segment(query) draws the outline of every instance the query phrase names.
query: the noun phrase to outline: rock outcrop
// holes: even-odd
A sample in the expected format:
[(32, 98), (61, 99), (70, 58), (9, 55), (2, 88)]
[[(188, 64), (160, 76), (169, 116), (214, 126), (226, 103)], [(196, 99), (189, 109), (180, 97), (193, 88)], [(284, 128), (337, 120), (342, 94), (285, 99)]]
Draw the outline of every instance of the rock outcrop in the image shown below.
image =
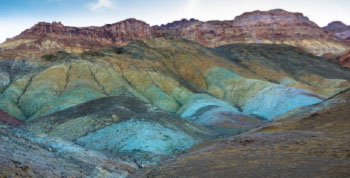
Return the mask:
[(8, 40), (0, 46), (2, 59), (17, 59), (32, 58), (44, 55), (45, 54), (61, 51), (77, 53), (94, 49), (100, 49), (112, 46), (122, 46), (131, 41), (149, 39), (154, 37), (154, 31), (149, 25), (144, 22), (134, 19), (129, 19), (113, 24), (108, 24), (101, 27), (80, 27), (82, 28), (65, 26), (62, 23), (58, 22), (49, 23), (41, 22), (26, 30), (19, 35), (13, 38)]
[(344, 42), (333, 35), (328, 33), (311, 21), (301, 13), (293, 13), (278, 9), (277, 10), (265, 11), (257, 11), (245, 13), (231, 21), (217, 21), (201, 22), (192, 20), (180, 25), (174, 25), (179, 23), (177, 22), (164, 26), (160, 29), (166, 29), (168, 30), (163, 32), (170, 36), (175, 36), (195, 41), (206, 46), (215, 47), (227, 44), (236, 43), (262, 43), (287, 44), (298, 47), (316, 55), (323, 55), (329, 53), (335, 54), (337, 55), (344, 54), (349, 47), (343, 43)]
[(81, 28), (65, 26), (58, 22), (50, 23), (41, 22), (17, 36), (0, 45), (0, 59), (14, 59), (37, 58), (50, 53), (61, 51), (77, 53), (90, 50), (100, 49), (112, 46), (123, 46), (132, 41), (149, 39), (159, 37), (175, 37), (182, 38), (194, 41), (208, 47), (217, 47), (223, 45), (235, 43), (251, 43), (286, 44), (298, 47), (311, 53), (316, 55), (337, 56), (342, 55), (347, 52), (350, 48), (343, 40), (324, 30), (311, 21), (301, 13), (293, 13), (278, 9), (269, 11), (257, 11), (245, 13), (230, 21), (214, 21), (202, 22), (194, 19), (177, 21), (165, 25), (152, 27), (144, 22), (134, 19), (129, 19), (113, 24), (106, 25), (101, 27), (87, 27)]

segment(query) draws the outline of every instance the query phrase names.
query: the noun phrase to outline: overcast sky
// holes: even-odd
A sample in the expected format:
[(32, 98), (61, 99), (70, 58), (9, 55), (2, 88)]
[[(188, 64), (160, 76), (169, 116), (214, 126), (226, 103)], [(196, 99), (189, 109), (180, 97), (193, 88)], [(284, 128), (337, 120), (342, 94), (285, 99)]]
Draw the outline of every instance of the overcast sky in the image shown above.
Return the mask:
[(332, 21), (339, 20), (350, 25), (350, 0), (0, 0), (0, 43), (4, 41), (6, 38), (10, 38), (29, 28), (40, 21), (52, 22), (53, 21), (61, 21), (64, 25), (75, 26), (100, 26), (108, 23), (112, 23), (129, 18), (136, 18), (144, 21), (152, 25), (158, 25), (185, 18), (194, 18), (205, 21), (210, 20), (230, 20), (239, 15), (245, 12), (257, 10), (267, 10), (279, 8), (294, 12), (301, 12), (322, 27)]

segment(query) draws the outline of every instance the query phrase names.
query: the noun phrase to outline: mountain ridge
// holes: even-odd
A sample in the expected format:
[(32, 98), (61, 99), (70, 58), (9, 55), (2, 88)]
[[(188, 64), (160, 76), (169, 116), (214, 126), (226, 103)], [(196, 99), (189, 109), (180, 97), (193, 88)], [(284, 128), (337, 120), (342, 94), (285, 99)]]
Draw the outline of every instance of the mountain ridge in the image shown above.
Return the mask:
[(197, 42), (208, 47), (214, 47), (234, 43), (249, 43), (286, 44), (298, 47), (311, 53), (319, 56), (323, 55), (335, 58), (344, 54), (350, 50), (350, 48), (344, 40), (337, 38), (334, 34), (324, 30), (301, 13), (294, 13), (279, 9), (268, 11), (256, 11), (244, 13), (233, 20), (221, 21), (210, 21), (204, 22), (194, 19), (177, 21), (159, 26), (151, 26), (145, 22), (131, 18), (115, 23), (102, 26), (78, 27), (65, 26), (59, 22), (55, 22), (51, 23), (41, 22), (26, 30), (19, 35), (0, 44), (0, 59), (10, 59), (39, 58), (43, 55), (60, 51), (64, 51), (74, 53), (105, 48), (112, 46), (123, 46), (132, 41), (149, 39), (163, 37), (173, 37), (182, 38)]

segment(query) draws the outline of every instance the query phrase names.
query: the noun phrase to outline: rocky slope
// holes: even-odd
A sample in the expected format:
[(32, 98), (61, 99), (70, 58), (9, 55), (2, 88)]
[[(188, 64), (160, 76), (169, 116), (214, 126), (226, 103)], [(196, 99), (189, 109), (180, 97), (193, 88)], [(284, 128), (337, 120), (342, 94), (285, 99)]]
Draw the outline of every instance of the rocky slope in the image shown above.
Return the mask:
[(248, 133), (223, 140), (199, 145), (188, 152), (175, 159), (170, 160), (156, 167), (147, 169), (134, 175), (134, 177), (326, 177), (348, 177), (350, 174), (349, 168), (350, 162), (349, 155), (350, 127), (349, 123), (350, 95), (350, 89), (330, 99), (319, 104), (302, 108), (294, 111), (286, 116), (282, 116), (282, 120), (268, 124), (258, 129)]
[(300, 13), (293, 13), (278, 9), (269, 11), (257, 11), (245, 13), (230, 21), (216, 21), (202, 22), (194, 19), (177, 21), (165, 25), (152, 27), (145, 23), (134, 19), (130, 19), (120, 22), (100, 27), (90, 27), (80, 28), (63, 26), (61, 23), (39, 23), (30, 29), (0, 45), (0, 59), (13, 59), (36, 58), (49, 53), (61, 51), (72, 52), (80, 52), (95, 49), (99, 49), (112, 46), (123, 46), (132, 41), (148, 39), (158, 37), (175, 37), (182, 38), (194, 41), (208, 47), (215, 47), (228, 44), (237, 43), (257, 43), (280, 44), (287, 44), (298, 47), (316, 55), (339, 56), (347, 52), (350, 48), (345, 42), (334, 35), (324, 30), (311, 21)]
[(128, 154), (134, 157), (140, 165), (144, 165), (157, 163), (164, 156), (187, 149), (198, 143), (214, 138), (216, 135), (209, 130), (173, 114), (168, 113), (155, 107), (150, 104), (133, 97), (119, 96), (107, 97), (94, 100), (75, 106), (35, 120), (27, 124), (26, 129), (32, 131), (37, 134), (44, 134), (50, 137), (59, 138), (74, 142), (84, 147), (96, 150)]
[[(98, 177), (102, 175), (113, 177), (123, 177), (136, 171), (140, 167), (147, 167), (182, 154), (186, 150), (199, 144), (216, 143), (218, 138), (222, 139), (250, 131), (271, 122), (291, 115), (319, 111), (315, 109), (307, 109), (318, 103), (326, 103), (333, 100), (327, 99), (335, 94), (345, 90), (350, 86), (350, 71), (342, 67), (338, 63), (311, 54), (292, 46), (272, 44), (232, 44), (213, 48), (209, 48), (188, 40), (173, 38), (158, 38), (148, 40), (131, 42), (123, 47), (115, 47), (79, 53), (56, 52), (34, 60), (0, 60), (0, 120), (21, 129), (16, 129), (2, 124), (0, 128), (1, 139), (0, 150), (0, 175), (11, 176), (17, 173), (22, 176), (45, 177), (51, 175), (63, 177), (75, 176), (82, 171), (81, 177)], [(256, 148), (272, 148), (270, 142), (281, 142), (281, 147), (290, 144), (283, 142), (290, 137), (295, 140), (308, 139), (309, 135), (302, 133), (290, 133), (286, 129), (286, 133), (270, 135), (256, 135), (250, 136), (263, 141), (256, 144)], [(231, 153), (216, 151), (210, 159), (214, 161), (232, 157)], [(276, 157), (299, 155), (299, 153), (277, 153)], [(349, 149), (346, 145), (338, 145), (338, 141), (334, 141), (339, 149)], [(326, 159), (318, 158), (319, 164), (326, 165)], [(277, 163), (284, 169), (290, 169), (287, 165)], [(331, 160), (330, 163), (339, 164), (340, 160)], [(160, 171), (156, 170), (149, 175), (157, 175)], [(183, 171), (189, 176), (198, 174)], [(63, 167), (55, 167), (58, 160)], [(267, 141), (267, 147), (259, 147)], [(328, 151), (328, 146), (319, 149)], [(209, 177), (211, 169), (206, 169)], [(313, 162), (301, 162), (307, 165)], [(166, 171), (164, 176), (172, 174)], [(32, 158), (39, 161), (31, 162)], [(222, 175), (228, 172), (220, 171)], [(343, 165), (349, 164), (344, 160)]]
[[(122, 48), (113, 48), (106, 50), (83, 53), (79, 55), (57, 53), (51, 56), (50, 61), (46, 59), (34, 60), (1, 61), (0, 76), (5, 79), (1, 84), (0, 108), (15, 117), (24, 120), (31, 120), (92, 100), (108, 96), (133, 96), (150, 103), (167, 111), (181, 115), (189, 110), (195, 112), (190, 103), (200, 109), (197, 103), (190, 98), (200, 98), (204, 101), (210, 101), (216, 98), (224, 101), (246, 114), (251, 114), (270, 119), (288, 110), (304, 105), (315, 103), (349, 86), (350, 72), (341, 68), (336, 63), (314, 56), (292, 47), (268, 45), (230, 45), (214, 49), (209, 49), (195, 43), (178, 39), (161, 38), (142, 42), (134, 42)], [(259, 104), (264, 105), (264, 103), (270, 103), (266, 109), (256, 110)], [(276, 98), (271, 103), (268, 93), (275, 93)], [(278, 101), (290, 101), (283, 105)], [(219, 102), (217, 106), (226, 106)], [(327, 69), (327, 73), (322, 72)], [(196, 94), (206, 94), (202, 96)]]
[(345, 25), (343, 22), (338, 21), (334, 21), (334, 22), (329, 23), (326, 27), (322, 28), (333, 33), (339, 38), (341, 39), (348, 40), (350, 39), (350, 26)]
[(128, 174), (132, 173), (140, 167), (136, 164), (125, 156), (123, 157), (116, 155), (112, 155), (98, 152), (81, 147), (70, 142), (41, 136), (37, 136), (27, 131), (15, 128), (5, 125), (0, 120), (0, 177), (51, 177), (55, 178), (66, 177), (87, 177), (92, 178), (96, 177), (117, 178), (125, 178)]

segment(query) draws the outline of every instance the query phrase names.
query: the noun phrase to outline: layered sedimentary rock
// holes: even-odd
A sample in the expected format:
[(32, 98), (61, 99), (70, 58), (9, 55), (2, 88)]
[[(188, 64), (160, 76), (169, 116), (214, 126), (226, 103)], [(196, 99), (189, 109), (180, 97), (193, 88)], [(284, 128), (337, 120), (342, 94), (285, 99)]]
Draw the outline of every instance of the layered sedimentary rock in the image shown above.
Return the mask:
[(0, 46), (1, 50), (1, 59), (13, 59), (34, 58), (46, 54), (60, 51), (73, 52), (81, 52), (93, 49), (99, 49), (109, 47), (115, 45), (121, 46), (126, 44), (131, 41), (148, 39), (154, 37), (153, 29), (147, 23), (134, 19), (129, 19), (113, 24), (108, 24), (101, 27), (73, 27), (65, 26), (59, 22), (48, 23), (40, 22), (31, 28), (26, 30), (19, 35), (11, 39), (8, 39), (5, 43)]
[(324, 29), (333, 33), (338, 37), (341, 39), (348, 40), (350, 37), (350, 26), (345, 25), (343, 22), (337, 21), (335, 21), (330, 23), (325, 27), (324, 28)]
[[(1, 61), (8, 66), (1, 73), (4, 77), (10, 79), (3, 86), (3, 91), (0, 95), (0, 108), (15, 117), (24, 120), (31, 120), (92, 100), (108, 96), (134, 96), (170, 112), (177, 113), (182, 107), (188, 103), (191, 96), (198, 93), (208, 94), (225, 101), (246, 114), (252, 114), (269, 119), (296, 107), (316, 103), (348, 86), (349, 72), (341, 68), (335, 63), (306, 53), (295, 48), (261, 45), (271, 57), (266, 58), (264, 52), (254, 51), (255, 45), (228, 46), (216, 49), (209, 49), (194, 43), (182, 40), (163, 38), (149, 41), (132, 43), (126, 47), (86, 53), (55, 59), (49, 62), (33, 61)], [(250, 103), (263, 104), (264, 102), (271, 103), (262, 111), (257, 112)], [(268, 101), (268, 93), (275, 93), (276, 101)], [(281, 58), (291, 65), (284, 65), (278, 62)], [(287, 100), (286, 105), (280, 104), (278, 100)], [(15, 72), (17, 64), (24, 65)], [(310, 65), (300, 65), (307, 60)], [(327, 67), (328, 73), (322, 72)], [(238, 50), (248, 50), (242, 53)], [(296, 96), (302, 96), (299, 100)]]
[[(115, 47), (80, 53), (57, 52), (32, 60), (0, 60), (0, 75), (2, 79), (0, 85), (0, 109), (6, 113), (5, 122), (11, 123), (16, 118), (27, 124), (21, 128), (27, 130), (14, 129), (8, 126), (0, 134), (19, 132), (13, 141), (13, 136), (0, 137), (5, 140), (0, 146), (2, 166), (0, 173), (5, 172), (4, 176), (11, 176), (12, 172), (21, 171), (20, 175), (45, 176), (51, 174), (63, 177), (76, 176), (77, 172), (83, 172), (82, 177), (98, 177), (102, 174), (113, 177), (125, 176), (140, 167), (146, 167), (168, 158), (173, 158), (188, 149), (199, 144), (210, 144), (218, 141), (205, 142), (217, 138), (222, 139), (249, 131), (270, 122), (298, 113), (298, 109), (307, 112), (316, 110), (306, 108), (334, 100), (327, 99), (336, 93), (346, 90), (350, 85), (350, 71), (342, 67), (336, 62), (312, 55), (295, 47), (272, 44), (234, 44), (213, 48), (209, 48), (188, 40), (172, 38), (159, 38), (148, 40), (132, 42), (123, 47)], [(254, 146), (260, 149), (264, 149), (265, 142), (280, 142), (283, 147), (288, 137), (297, 140), (305, 139), (303, 133), (292, 134), (288, 132), (274, 135), (252, 135), (255, 139), (263, 141)], [(213, 153), (218, 159), (231, 158), (232, 155), (218, 151), (219, 156)], [(70, 168), (62, 171), (62, 167), (52, 169), (58, 160)], [(276, 153), (276, 160), (280, 156), (300, 156), (296, 153), (286, 154)], [(31, 157), (41, 161), (29, 162)], [(212, 175), (209, 168), (207, 176)], [(30, 147), (30, 143), (39, 147)], [(8, 150), (20, 150), (13, 153)], [(164, 176), (169, 175), (166, 170)], [(17, 155), (16, 159), (10, 158)]]
[[(17, 61), (1, 61), (4, 67), (2, 70), (1, 75), (8, 79), (2, 86), (3, 90), (0, 96), (0, 108), (15, 117), (24, 120), (31, 120), (92, 100), (108, 96), (133, 96), (170, 112), (177, 113), (184, 105), (188, 105), (192, 96), (199, 93), (211, 95), (228, 103), (247, 115), (252, 114), (269, 119), (296, 107), (320, 102), (323, 98), (331, 95), (349, 86), (349, 71), (341, 68), (335, 63), (306, 53), (293, 47), (268, 45), (231, 45), (214, 49), (209, 49), (194, 43), (184, 40), (163, 38), (159, 39), (132, 43), (123, 48), (115, 48), (76, 55), (68, 54), (64, 55), (58, 54), (49, 61), (43, 62), (44, 59), (31, 61), (27, 60)], [(259, 112), (250, 103), (263, 104), (270, 103), (266, 108)], [(267, 98), (272, 92), (276, 97), (273, 102)], [(280, 104), (279, 100), (291, 101)], [(261, 47), (261, 51), (255, 50)]]
[(251, 132), (220, 141), (200, 145), (192, 149), (187, 153), (153, 168), (148, 169), (133, 175), (137, 177), (233, 177), (347, 177), (350, 173), (348, 168), (350, 164), (349, 156), (350, 124), (349, 126), (350, 91), (348, 90), (336, 96), (319, 104), (305, 107), (295, 110), (284, 116), (280, 120), (264, 126)]
[(0, 45), (0, 59), (14, 59), (37, 58), (45, 54), (61, 51), (72, 52), (80, 52), (95, 49), (99, 49), (112, 46), (123, 46), (132, 41), (141, 40), (165, 36), (183, 38), (194, 41), (208, 47), (215, 47), (228, 44), (237, 43), (257, 43), (280, 44), (287, 44), (301, 48), (316, 55), (337, 56), (342, 55), (347, 52), (350, 48), (344, 41), (336, 37), (335, 35), (324, 30), (311, 21), (301, 13), (293, 13), (278, 9), (269, 11), (257, 11), (245, 13), (230, 21), (214, 21), (202, 22), (194, 19), (177, 21), (165, 25), (152, 27), (144, 22), (133, 19), (129, 19), (114, 24), (110, 24), (100, 27), (87, 27), (81, 28), (65, 26), (58, 22), (50, 23), (41, 22), (17, 36)]
[(349, 47), (335, 36), (326, 32), (321, 28), (302, 14), (300, 13), (293, 13), (277, 9), (276, 10), (266, 11), (257, 11), (245, 13), (237, 17), (232, 21), (216, 21), (202, 22), (191, 20), (193, 21), (187, 21), (187, 24), (178, 25), (170, 24), (158, 28), (162, 30), (167, 29), (164, 34), (184, 38), (198, 42), (206, 46), (215, 47), (222, 45), (234, 43), (263, 43), (286, 44), (298, 47), (316, 55), (323, 55), (329, 53), (337, 55), (344, 54)]

